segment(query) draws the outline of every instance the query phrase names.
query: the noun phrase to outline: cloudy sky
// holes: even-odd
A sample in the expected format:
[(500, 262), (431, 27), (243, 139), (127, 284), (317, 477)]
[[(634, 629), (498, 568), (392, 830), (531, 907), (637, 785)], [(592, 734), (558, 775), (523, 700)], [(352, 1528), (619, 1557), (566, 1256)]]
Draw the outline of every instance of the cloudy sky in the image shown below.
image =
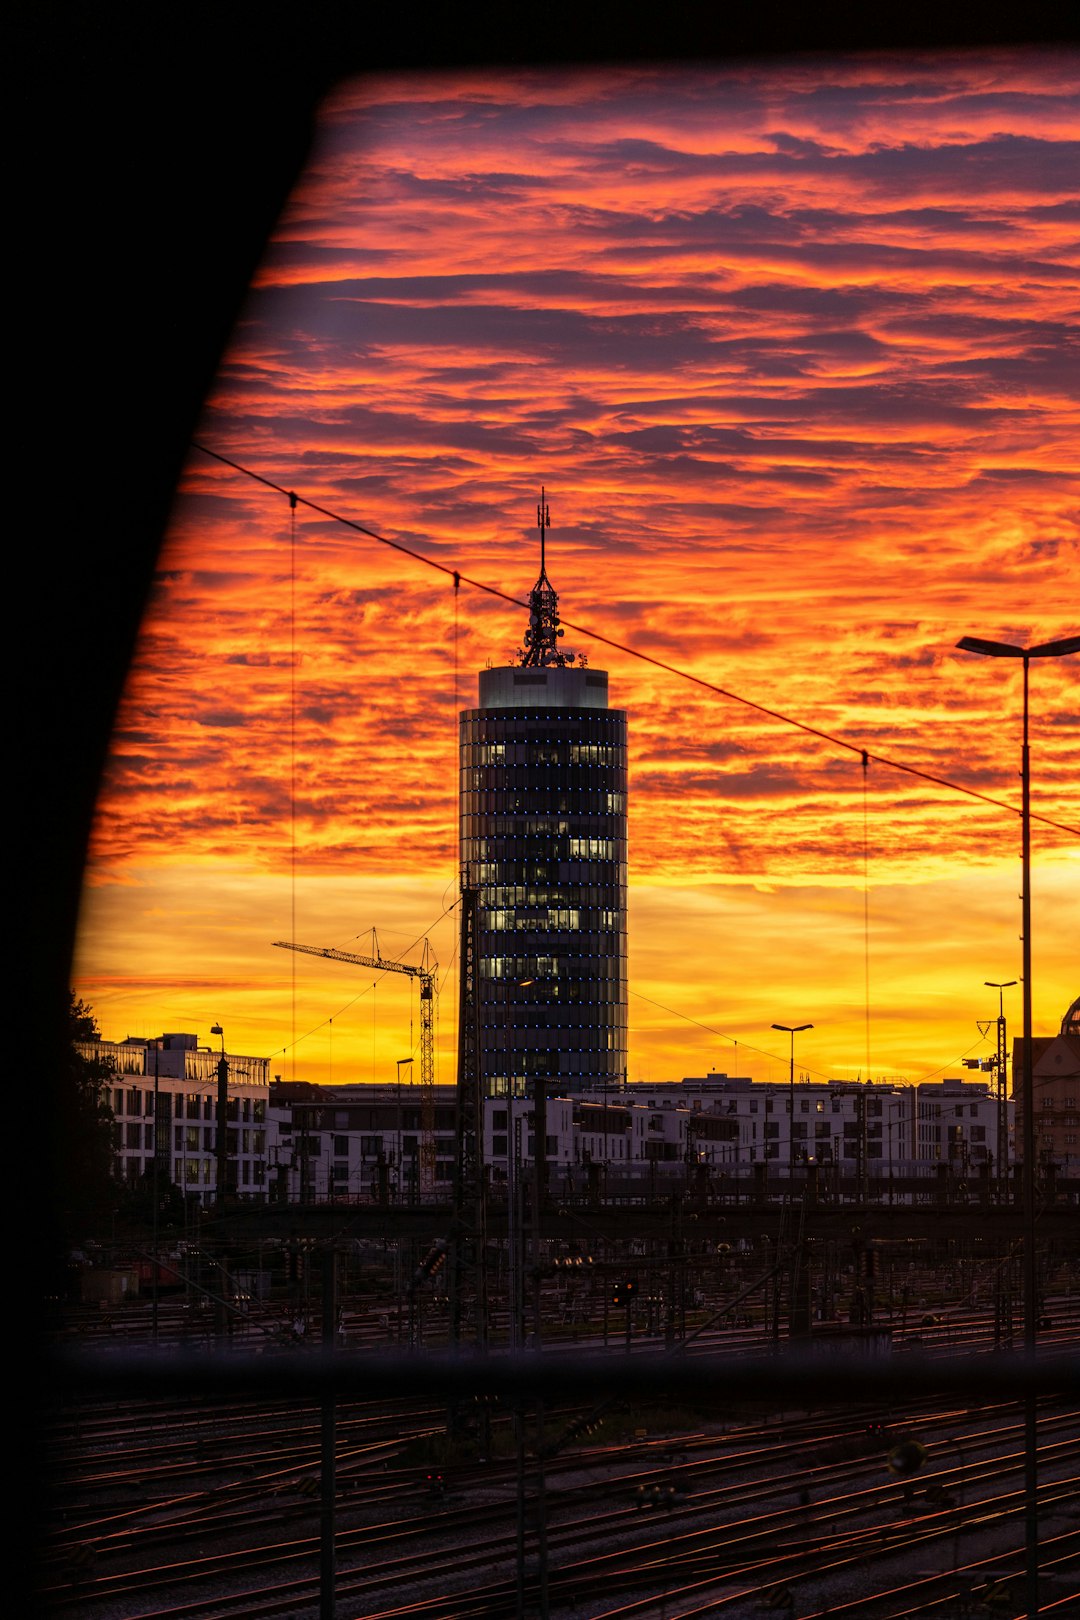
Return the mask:
[[(414, 960), (426, 936), (441, 966), (439, 1080), (452, 1081), (456, 1017), (456, 714), (476, 702), (476, 671), (520, 647), (526, 614), (452, 574), (523, 599), (537, 576), (535, 505), (543, 484), (551, 506), (548, 566), (573, 646), (610, 672), (612, 703), (630, 714), (631, 1078), (667, 1079), (714, 1069), (786, 1078), (789, 1047), (769, 1025), (813, 1022), (797, 1053), (813, 1075), (928, 1078), (992, 1049), (976, 1027), (999, 1008), (983, 981), (1019, 978), (1019, 671), (955, 651), (963, 633), (1033, 644), (1077, 631), (1080, 54), (966, 52), (716, 67), (377, 79), (344, 84), (325, 108), (314, 156), (273, 237), (199, 428), (199, 444), (301, 499), (293, 515), (283, 495), (193, 447), (115, 733), (86, 880), (74, 980), (110, 1039), (223, 1024), (231, 1050), (267, 1054), (286, 1078), (386, 1080), (419, 1038), (413, 981), (274, 949), (278, 939)], [(1032, 665), (1034, 1028), (1050, 1032), (1080, 988), (1079, 658)], [(337, 515), (399, 543), (413, 558), (335, 520)], [(1019, 989), (1005, 1004), (1019, 1032)]]

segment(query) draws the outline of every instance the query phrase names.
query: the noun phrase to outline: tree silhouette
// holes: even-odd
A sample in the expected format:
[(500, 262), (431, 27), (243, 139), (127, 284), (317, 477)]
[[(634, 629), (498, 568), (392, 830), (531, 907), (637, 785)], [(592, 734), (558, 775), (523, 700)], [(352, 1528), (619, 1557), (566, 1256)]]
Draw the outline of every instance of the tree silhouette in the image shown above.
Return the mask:
[(67, 1040), (56, 1092), (58, 1106), (49, 1131), (52, 1148), (51, 1206), (52, 1253), (49, 1257), (56, 1287), (66, 1269), (72, 1249), (102, 1234), (114, 1208), (117, 1188), (114, 1178), (113, 1120), (109, 1088), (115, 1071), (109, 1062), (84, 1056), (75, 1043), (98, 1039), (100, 1032), (91, 1008), (70, 990), (67, 1013)]

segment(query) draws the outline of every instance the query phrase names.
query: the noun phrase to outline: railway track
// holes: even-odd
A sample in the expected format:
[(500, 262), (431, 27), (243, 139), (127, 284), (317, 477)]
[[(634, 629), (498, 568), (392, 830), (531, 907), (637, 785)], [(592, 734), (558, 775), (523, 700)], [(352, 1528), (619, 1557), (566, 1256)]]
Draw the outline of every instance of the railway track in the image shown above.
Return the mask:
[[(458, 1453), (433, 1482), (432, 1456), (446, 1436), (447, 1408), (441, 1401), (339, 1398), (336, 1413), (335, 1584), (338, 1620), (549, 1614), (553, 1620), (730, 1615), (902, 1620), (910, 1614), (1006, 1613), (1024, 1564), (1024, 1423), (1016, 1402), (930, 1397), (905, 1405), (800, 1411), (796, 1386), (786, 1386), (783, 1402), (726, 1409), (718, 1395), (689, 1410), (633, 1409), (601, 1400), (604, 1443), (566, 1437), (598, 1411), (553, 1400), (541, 1416), (528, 1401), (523, 1429), (513, 1409), (490, 1400), (477, 1407), (472, 1461)], [(280, 1615), (306, 1620), (319, 1614), (322, 1412), (317, 1400), (163, 1397), (131, 1401), (57, 1399), (46, 1436), (51, 1506), (39, 1581), (42, 1612), (101, 1620), (265, 1620)], [(1040, 1557), (1047, 1614), (1064, 1615), (1080, 1598), (1072, 1568), (1080, 1566), (1080, 1403), (1066, 1392), (1038, 1404)], [(892, 1327), (892, 1355), (900, 1366), (909, 1348), (926, 1361), (993, 1353), (1003, 1341), (989, 1310), (964, 1304)], [(738, 1326), (710, 1320), (706, 1305), (694, 1337), (674, 1350), (675, 1359), (756, 1356), (775, 1343), (776, 1318), (763, 1309)], [(1046, 1301), (1039, 1351), (1059, 1355), (1080, 1345), (1080, 1299), (1070, 1292)], [(604, 1348), (603, 1326), (581, 1322), (571, 1336), (544, 1343), (544, 1363)], [(609, 1355), (666, 1361), (662, 1338), (642, 1333), (609, 1346)], [(889, 1453), (902, 1441), (921, 1447), (922, 1463), (911, 1479), (889, 1472)]]
[[(1005, 1407), (960, 1412), (936, 1406), (868, 1429), (865, 1412), (846, 1424), (814, 1415), (782, 1425), (738, 1424), (720, 1436), (701, 1434), (584, 1450), (547, 1468), (544, 1499), (550, 1582), (584, 1591), (585, 1574), (610, 1591), (661, 1561), (665, 1580), (705, 1558), (769, 1573), (831, 1548), (839, 1557), (895, 1554), (898, 1542), (880, 1529), (904, 1503), (904, 1489), (885, 1470), (886, 1449), (899, 1433), (924, 1445), (928, 1474), (902, 1516), (903, 1545), (920, 1546), (935, 1527), (966, 1539), (970, 1520), (1016, 1515), (1019, 1487), (990, 1509), (984, 1496), (1023, 1468), (1021, 1425)], [(123, 1518), (71, 1524), (55, 1535), (42, 1598), (56, 1612), (180, 1615), (302, 1613), (316, 1603), (318, 1553), (317, 1500), (293, 1472), (293, 1501), (281, 1502), (281, 1479), (271, 1474), (238, 1489), (148, 1506)], [(517, 1463), (509, 1460), (458, 1471), (449, 1501), (428, 1494), (426, 1475), (416, 1467), (387, 1468), (377, 1481), (362, 1479), (363, 1460), (341, 1455), (337, 1546), (339, 1599), (362, 1603), (352, 1614), (382, 1613), (381, 1594), (408, 1591), (411, 1613), (466, 1613), (462, 1602), (488, 1604), (474, 1612), (501, 1614), (498, 1580), (462, 1591), (462, 1577), (504, 1568), (517, 1560)], [(1080, 1411), (1045, 1410), (1039, 1419), (1040, 1461), (1047, 1510), (1080, 1487)], [(422, 1601), (416, 1589), (433, 1581), (441, 1590)], [(79, 1560), (88, 1543), (95, 1550), (92, 1567)], [(348, 1567), (362, 1558), (363, 1578)], [(560, 1564), (580, 1552), (565, 1575)]]

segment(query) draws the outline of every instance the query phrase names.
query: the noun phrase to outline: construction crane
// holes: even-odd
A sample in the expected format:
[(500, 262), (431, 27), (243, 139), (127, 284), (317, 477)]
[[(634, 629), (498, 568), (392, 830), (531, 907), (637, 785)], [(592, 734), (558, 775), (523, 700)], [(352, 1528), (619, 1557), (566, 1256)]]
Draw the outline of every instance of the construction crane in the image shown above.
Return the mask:
[(400, 972), (419, 980), (420, 1008), (420, 1092), (421, 1114), (420, 1150), (420, 1183), (422, 1194), (432, 1195), (435, 1181), (434, 1032), (438, 965), (432, 954), (429, 941), (425, 939), (420, 966), (382, 957), (375, 934), (372, 929), (374, 955), (365, 955), (283, 941), (274, 942), (275, 946), (383, 971)]

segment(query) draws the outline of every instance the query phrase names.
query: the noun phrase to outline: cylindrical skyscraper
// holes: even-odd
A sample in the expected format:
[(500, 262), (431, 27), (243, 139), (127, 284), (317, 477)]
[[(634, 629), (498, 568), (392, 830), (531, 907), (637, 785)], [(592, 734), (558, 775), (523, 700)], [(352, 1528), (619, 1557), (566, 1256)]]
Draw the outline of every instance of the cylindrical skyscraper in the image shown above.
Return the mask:
[(479, 707), (460, 716), (460, 801), (463, 880), (477, 891), (476, 948), (480, 1084), (487, 1096), (531, 1094), (539, 1079), (547, 1079), (547, 1093), (591, 1091), (619, 1086), (625, 1081), (627, 1058), (627, 777), (625, 712), (608, 708), (608, 673), (586, 667), (585, 659), (559, 650), (558, 599), (545, 574), (544, 532), (550, 521), (543, 497), (537, 514), (541, 532), (541, 574), (530, 596), (530, 622), (519, 664), (480, 672)]

